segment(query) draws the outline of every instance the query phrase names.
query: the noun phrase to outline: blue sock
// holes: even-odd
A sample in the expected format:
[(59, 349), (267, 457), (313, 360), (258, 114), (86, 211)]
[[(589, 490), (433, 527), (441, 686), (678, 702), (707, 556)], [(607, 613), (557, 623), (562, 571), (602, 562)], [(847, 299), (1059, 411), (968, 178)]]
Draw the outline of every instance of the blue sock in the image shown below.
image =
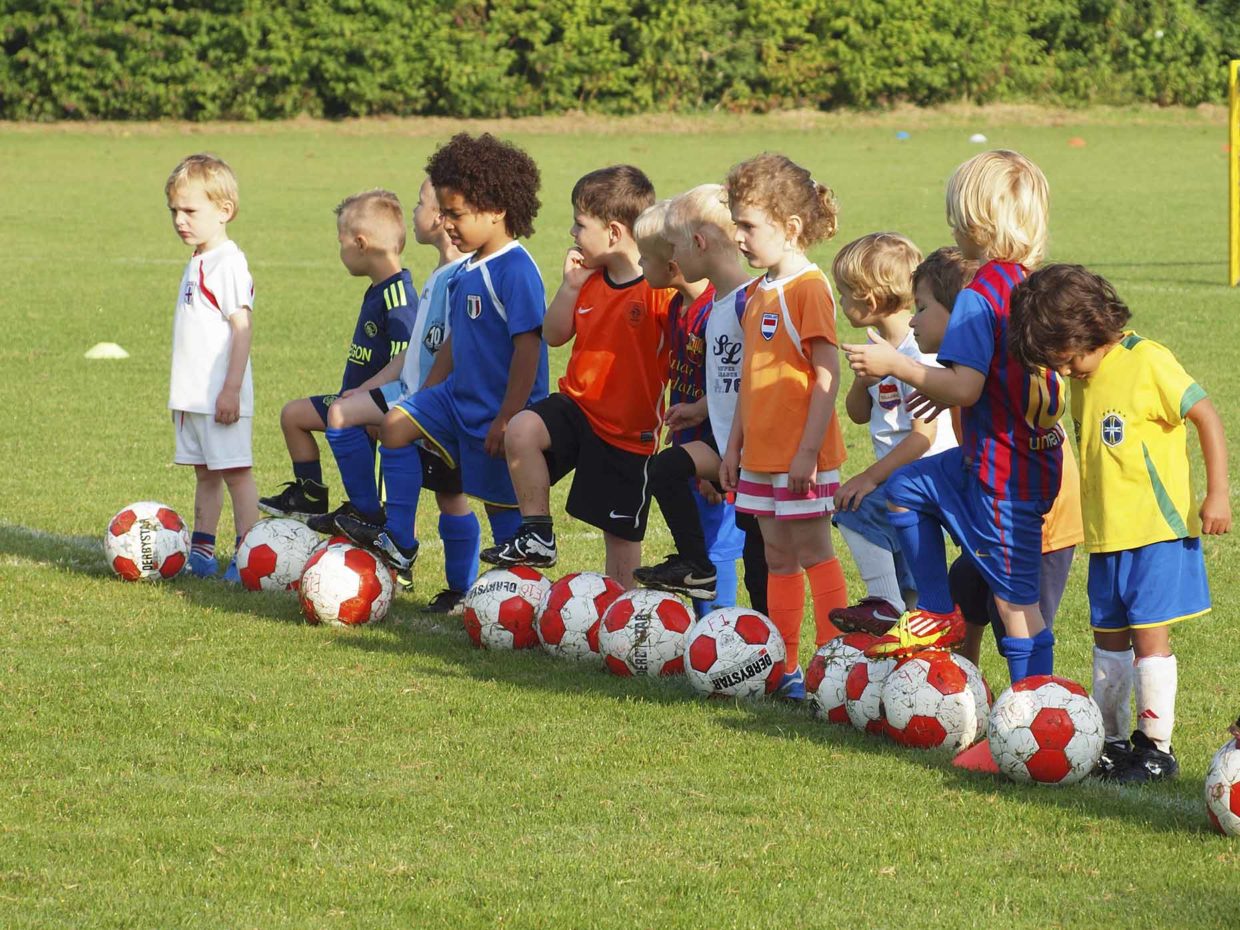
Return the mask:
[(946, 552), (942, 528), (937, 522), (914, 511), (888, 512), (888, 518), (897, 531), (903, 555), (912, 570), (918, 591), (918, 607), (938, 613), (950, 613), (955, 607), (950, 591), (946, 563)]
[(522, 516), (517, 508), (504, 508), (488, 513), (488, 517), (494, 542), (497, 546), (514, 538), (522, 526)]
[(1035, 639), (1027, 637), (1020, 637), (1004, 636), (1002, 640), (1003, 652), (1007, 661), (1011, 683), (1016, 684), (1030, 675), (1030, 659), (1034, 649)]
[[(327, 428), (326, 437), (336, 459), (344, 486), (350, 502), (368, 517), (376, 520), (381, 509), (375, 478), (374, 451), (365, 429), (358, 427), (348, 427), (340, 429)], [(420, 489), (420, 460), (416, 446), (408, 446), (418, 464), (419, 471), (418, 484)], [(385, 461), (389, 450), (384, 448)]]
[(417, 445), (412, 445), (396, 448), (382, 446), (381, 457), (387, 489), (387, 511), (386, 528), (392, 540), (403, 549), (410, 549), (416, 541), (414, 528), (418, 501), (422, 485), (422, 464)]
[(191, 551), (205, 558), (210, 558), (214, 557), (216, 538), (214, 535), (196, 531), (192, 533), (191, 542)]
[(295, 479), (301, 483), (309, 481), (318, 484), (323, 484), (321, 462), (318, 458), (314, 460), (306, 462), (293, 462), (293, 471)]
[(711, 560), (717, 572), (716, 595), (714, 601), (693, 600), (695, 615), (699, 618), (712, 611), (726, 607), (733, 607), (737, 605), (738, 578), (735, 559), (726, 559), (717, 561)]
[(1031, 675), (1049, 675), (1053, 674), (1055, 638), (1051, 629), (1045, 628), (1032, 638), (1032, 652), (1029, 658), (1027, 671)]
[(449, 589), (460, 593), (469, 590), (477, 576), (481, 534), (479, 522), (473, 512), (465, 515), (455, 515), (441, 514), (439, 518), (439, 532), (444, 544), (445, 562), (445, 578)]

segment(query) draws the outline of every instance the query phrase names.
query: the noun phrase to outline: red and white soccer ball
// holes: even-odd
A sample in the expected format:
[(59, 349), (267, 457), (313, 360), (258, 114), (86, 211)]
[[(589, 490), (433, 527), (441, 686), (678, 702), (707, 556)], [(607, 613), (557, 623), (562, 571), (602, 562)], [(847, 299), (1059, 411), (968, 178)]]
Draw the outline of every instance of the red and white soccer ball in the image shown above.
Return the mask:
[(683, 673), (687, 633), (693, 621), (692, 613), (680, 599), (669, 593), (647, 589), (635, 589), (624, 594), (613, 602), (604, 615), (599, 630), (599, 645), (606, 667), (615, 675), (656, 677)]
[(551, 587), (551, 583), (535, 569), (526, 566), (491, 569), (478, 578), (463, 600), (463, 624), (472, 642), (480, 648), (508, 650), (533, 648), (539, 643), (535, 628), (535, 618), (538, 606)]
[(320, 543), (320, 536), (300, 521), (283, 518), (261, 519), (246, 533), (237, 549), (236, 560), (242, 584), (249, 590), (295, 590), (310, 556)]
[(1218, 750), (1212, 759), (1205, 778), (1205, 799), (1207, 814), (1211, 824), (1218, 832), (1230, 836), (1240, 836), (1240, 738), (1232, 738)]
[(111, 570), (122, 579), (129, 581), (170, 578), (178, 574), (186, 565), (190, 549), (190, 534), (183, 520), (171, 507), (155, 501), (139, 501), (122, 508), (111, 520), (104, 538), (105, 557)]
[(846, 725), (850, 723), (845, 706), (845, 684), (852, 666), (864, 657), (864, 650), (874, 643), (878, 637), (861, 631), (838, 635), (818, 649), (806, 669), (806, 681), (807, 697), (814, 715), (829, 722)]
[(863, 656), (851, 666), (845, 681), (845, 709), (848, 719), (855, 728), (866, 733), (881, 735), (886, 732), (886, 722), (882, 700), (882, 688), (889, 674), (895, 669), (896, 660), (888, 658), (868, 658)]
[(356, 626), (383, 620), (391, 604), (394, 588), (390, 569), (374, 553), (347, 543), (333, 543), (318, 550), (307, 562), (299, 584), (298, 594), (304, 617), (309, 624), (327, 623), (339, 626)]
[(726, 607), (710, 612), (695, 622), (688, 632), (684, 666), (688, 680), (695, 690), (705, 695), (745, 698), (760, 697), (771, 693), (777, 688), (783, 674), (786, 651), (782, 637), (768, 618), (755, 610), (738, 607)]
[[(888, 735), (899, 744), (920, 749), (945, 751), (954, 754), (971, 745), (984, 734), (989, 707), (983, 691), (979, 697), (964, 664), (977, 671), (968, 660), (940, 650), (928, 650), (902, 659), (884, 681), (881, 697)], [(980, 674), (973, 679), (980, 684)]]
[(598, 636), (601, 619), (606, 610), (625, 591), (618, 582), (604, 575), (591, 572), (580, 572), (567, 575), (550, 585), (537, 609), (535, 630), (543, 649), (554, 656), (581, 661), (602, 662), (598, 645)]
[(1104, 725), (1100, 709), (1082, 686), (1070, 680), (1050, 675), (1029, 676), (1006, 691), (995, 702), (990, 715), (989, 744), (994, 761), (1002, 772), (1016, 781), (1066, 785), (1082, 780), (1095, 768), (1103, 749)]

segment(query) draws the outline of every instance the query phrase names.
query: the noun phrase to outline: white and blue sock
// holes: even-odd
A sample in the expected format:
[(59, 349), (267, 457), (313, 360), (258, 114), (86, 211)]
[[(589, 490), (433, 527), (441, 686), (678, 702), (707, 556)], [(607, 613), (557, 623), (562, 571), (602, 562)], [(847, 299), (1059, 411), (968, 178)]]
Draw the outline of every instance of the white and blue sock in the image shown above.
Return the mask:
[(717, 575), (716, 586), (716, 596), (714, 600), (708, 601), (693, 599), (695, 614), (699, 618), (712, 611), (722, 608), (736, 606), (739, 581), (735, 559), (723, 559), (718, 561), (712, 560)]
[(465, 592), (471, 587), (477, 575), (481, 536), (480, 524), (472, 512), (465, 515), (441, 514), (439, 518), (439, 532), (444, 545), (445, 561), (445, 578), (448, 588), (457, 592)]
[(196, 531), (192, 533), (191, 542), (191, 553), (205, 559), (213, 558), (215, 553), (216, 536), (214, 535)]
[[(364, 428), (352, 426), (338, 429), (328, 428), (325, 434), (338, 465), (344, 487), (351, 503), (369, 519), (377, 520), (381, 512), (381, 508), (375, 479), (374, 450), (368, 435)], [(420, 460), (416, 446), (409, 446), (418, 462), (420, 487)], [(388, 450), (384, 448), (385, 460)]]

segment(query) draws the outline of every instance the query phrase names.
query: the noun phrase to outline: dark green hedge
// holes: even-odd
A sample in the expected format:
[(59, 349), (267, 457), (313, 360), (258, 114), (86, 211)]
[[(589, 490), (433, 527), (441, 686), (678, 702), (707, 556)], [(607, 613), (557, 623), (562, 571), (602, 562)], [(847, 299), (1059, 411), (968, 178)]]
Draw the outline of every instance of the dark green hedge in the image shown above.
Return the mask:
[(0, 0), (0, 119), (250, 119), (310, 116), (415, 115), (506, 116), (581, 109), (611, 113), (659, 110), (876, 107), (902, 101), (925, 105), (957, 100), (1193, 104), (1224, 99), (1226, 58), (1240, 55), (1240, 0), (1012, 0), (725, 0), (718, 2), (611, 0), (291, 0), (206, 0), (156, 3), (139, 0)]

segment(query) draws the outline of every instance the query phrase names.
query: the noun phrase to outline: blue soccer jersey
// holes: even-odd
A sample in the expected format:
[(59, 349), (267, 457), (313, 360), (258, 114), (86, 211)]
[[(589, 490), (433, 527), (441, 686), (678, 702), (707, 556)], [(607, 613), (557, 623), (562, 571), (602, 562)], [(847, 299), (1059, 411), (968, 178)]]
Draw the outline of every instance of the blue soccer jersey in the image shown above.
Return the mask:
[[(545, 288), (538, 268), (525, 248), (515, 241), (479, 261), (469, 259), (459, 265), (448, 283), (448, 314), (453, 362), (452, 394), (463, 429), (476, 438), (483, 439), (500, 408), (507, 389), (515, 335), (541, 331), (546, 308)], [(548, 360), (546, 342), (542, 342), (534, 384), (527, 404), (546, 398), (548, 391)]]
[[(688, 308), (684, 308), (684, 297), (679, 294), (673, 297), (669, 309), (671, 335), (670, 370), (670, 404), (694, 403), (705, 395), (705, 332), (715, 297), (714, 286), (709, 286)], [(693, 441), (706, 441), (711, 435), (710, 422), (708, 418), (698, 425), (677, 431), (673, 436), (673, 442), (678, 445)]]
[(1031, 375), (1010, 357), (1007, 344), (1011, 292), (1027, 273), (1019, 264), (992, 261), (982, 266), (975, 277), (957, 297), (937, 356), (940, 364), (965, 366), (985, 374), (984, 390), (976, 403), (962, 411), (963, 452), (966, 463), (988, 493), (999, 499), (1050, 501), (1057, 495), (1061, 479), (1063, 431), (1059, 423), (1067, 404), (1062, 378), (1050, 370)]
[(371, 286), (365, 292), (342, 379), (341, 392), (358, 387), (385, 367), (393, 357), (407, 347), (415, 320), (416, 308), (414, 301), (416, 295), (410, 271), (403, 269), (382, 282)]

